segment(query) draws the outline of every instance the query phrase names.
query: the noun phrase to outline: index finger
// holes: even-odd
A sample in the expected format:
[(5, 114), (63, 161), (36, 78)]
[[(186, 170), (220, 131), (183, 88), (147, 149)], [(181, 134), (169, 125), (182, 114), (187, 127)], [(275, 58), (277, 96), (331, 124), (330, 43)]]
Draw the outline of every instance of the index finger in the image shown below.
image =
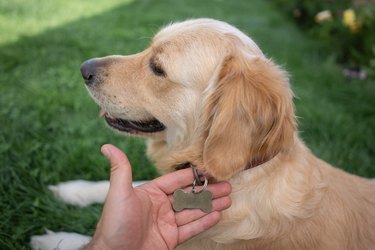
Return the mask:
[(192, 184), (194, 179), (193, 173), (191, 168), (186, 168), (188, 169), (184, 169), (173, 172), (159, 177), (153, 181), (152, 182), (153, 185), (155, 185), (163, 191), (164, 193), (169, 194), (173, 193), (176, 189), (181, 188), (188, 186)]

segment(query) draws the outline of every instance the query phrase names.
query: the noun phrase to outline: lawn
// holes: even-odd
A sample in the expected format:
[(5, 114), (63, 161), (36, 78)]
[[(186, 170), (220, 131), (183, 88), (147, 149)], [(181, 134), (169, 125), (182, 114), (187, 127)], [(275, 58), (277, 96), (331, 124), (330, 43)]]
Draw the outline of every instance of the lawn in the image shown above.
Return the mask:
[(57, 231), (72, 231), (88, 234), (92, 233), (102, 206), (96, 205), (82, 209), (66, 205), (54, 199), (47, 189), (49, 184), (72, 179), (100, 180), (108, 178), (108, 163), (98, 151), (103, 143), (114, 143), (127, 153), (132, 164), (135, 179), (152, 179), (158, 174), (145, 157), (144, 142), (140, 139), (126, 138), (109, 130), (98, 116), (99, 109), (88, 95), (80, 75), (79, 66), (85, 59), (112, 54), (128, 54), (137, 52), (145, 48), (159, 27), (172, 21), (195, 17), (210, 17), (220, 19), (233, 24), (251, 36), (266, 54), (291, 73), (291, 81), (296, 97), (295, 101), (301, 134), (307, 144), (317, 156), (352, 173), (368, 177), (375, 177), (374, 159), (375, 105), (375, 82), (370, 79), (363, 81), (347, 80), (341, 75), (342, 68), (331, 60), (329, 49), (322, 47), (319, 42), (301, 32), (271, 1), (175, 0), (140, 0), (136, 1), (110, 0), (105, 1), (93, 0), (80, 1), (16, 0), (10, 1), (0, 0), (0, 170), (0, 249), (27, 249), (30, 235), (43, 233), (45, 228)]

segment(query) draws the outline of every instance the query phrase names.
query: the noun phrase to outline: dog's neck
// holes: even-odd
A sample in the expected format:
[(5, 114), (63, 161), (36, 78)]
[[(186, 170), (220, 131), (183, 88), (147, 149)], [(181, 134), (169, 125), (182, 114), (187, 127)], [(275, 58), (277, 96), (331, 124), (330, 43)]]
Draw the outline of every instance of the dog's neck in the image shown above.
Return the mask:
[[(163, 174), (193, 166), (197, 167), (198, 170), (204, 170), (204, 163), (202, 153), (204, 150), (195, 144), (181, 150), (176, 150), (173, 152), (169, 151), (165, 141), (150, 140), (148, 143), (147, 151), (149, 158), (153, 160), (159, 171)], [(284, 150), (266, 158), (254, 158), (250, 160), (247, 164), (241, 171), (245, 171), (265, 164), (273, 160), (278, 155), (285, 154)], [(196, 144), (200, 145), (199, 143)]]

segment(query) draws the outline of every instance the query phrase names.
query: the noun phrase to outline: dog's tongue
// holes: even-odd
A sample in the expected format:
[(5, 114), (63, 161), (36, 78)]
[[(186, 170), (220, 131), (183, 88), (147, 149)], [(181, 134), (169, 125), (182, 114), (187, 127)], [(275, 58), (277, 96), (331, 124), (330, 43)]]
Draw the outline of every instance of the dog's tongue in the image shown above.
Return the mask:
[(99, 113), (99, 117), (104, 117), (104, 116), (107, 112), (103, 109), (101, 109)]

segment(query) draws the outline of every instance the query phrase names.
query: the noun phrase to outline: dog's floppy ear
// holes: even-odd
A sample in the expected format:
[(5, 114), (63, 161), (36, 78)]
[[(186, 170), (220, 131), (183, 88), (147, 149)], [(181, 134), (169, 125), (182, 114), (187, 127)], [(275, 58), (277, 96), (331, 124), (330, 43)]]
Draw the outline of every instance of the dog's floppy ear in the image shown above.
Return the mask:
[(243, 169), (257, 165), (272, 158), (279, 152), (288, 148), (293, 142), (293, 136), (295, 129), (294, 107), (292, 101), (293, 94), (289, 87), (287, 74), (271, 61), (263, 57), (254, 57), (238, 52), (226, 58), (208, 88), (205, 103), (205, 118), (206, 128), (205, 133), (206, 139), (204, 143), (203, 158), (204, 169), (218, 180), (229, 179)]

